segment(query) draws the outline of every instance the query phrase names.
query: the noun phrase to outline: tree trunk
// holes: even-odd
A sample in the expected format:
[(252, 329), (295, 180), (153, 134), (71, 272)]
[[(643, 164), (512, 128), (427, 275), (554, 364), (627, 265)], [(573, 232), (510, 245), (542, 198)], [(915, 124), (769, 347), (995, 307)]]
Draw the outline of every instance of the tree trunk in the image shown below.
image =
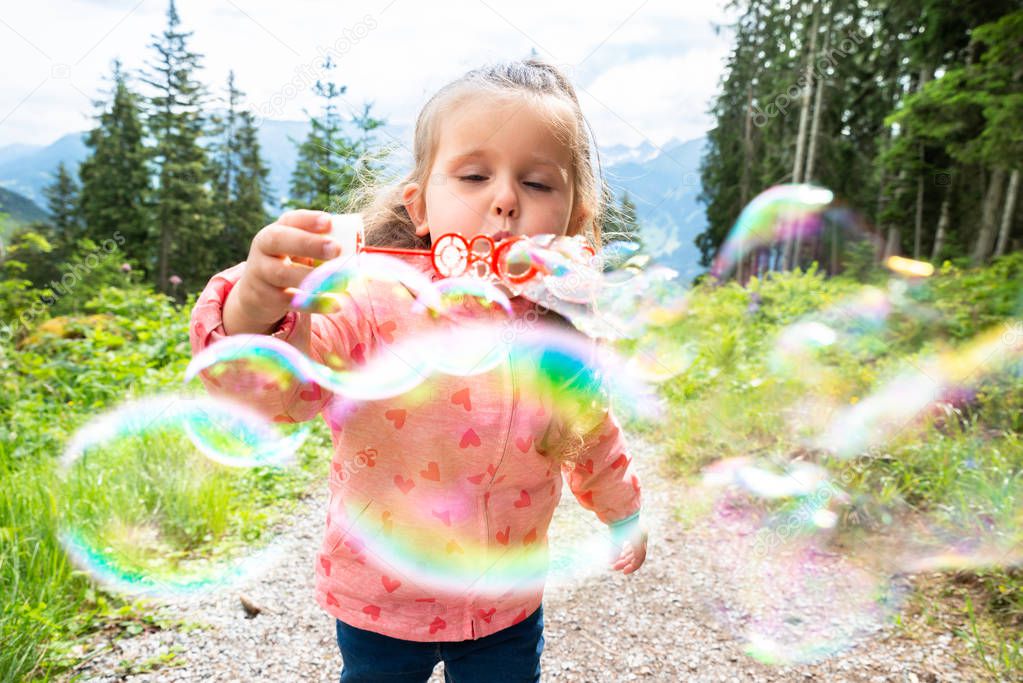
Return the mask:
[(753, 96), (752, 81), (747, 85), (747, 105), (744, 125), (743, 148), (743, 166), (741, 174), (740, 187), (740, 205), (744, 208), (750, 199), (750, 166), (752, 162), (752, 102)]
[(913, 258), (919, 260), (922, 247), (923, 204), (924, 192), (924, 182), (923, 175), (919, 174), (917, 182), (916, 203), (914, 225), (914, 235)]
[[(923, 165), (925, 153), (924, 147), (921, 143), (918, 147), (918, 153), (921, 166), (918, 176), (916, 199), (914, 229), (914, 238), (913, 259), (920, 259), (922, 247), (923, 213), (924, 190)], [(931, 78), (933, 74), (932, 68), (926, 64), (921, 67), (917, 91), (920, 92)]]
[(983, 202), (980, 230), (972, 258), (973, 264), (978, 265), (985, 263), (990, 255), (995, 238), (997, 208), (1001, 207), (1001, 201), (1006, 173), (1004, 168), (996, 167), (993, 172)]
[[(793, 164), (792, 183), (803, 183), (804, 155), (805, 151), (811, 96), (813, 89), (813, 62), (816, 51), (816, 40), (819, 24), (819, 13), (816, 4), (813, 10), (813, 21), (810, 33), (810, 40), (809, 49), (806, 55), (806, 63), (803, 77), (805, 82), (802, 88), (802, 100), (797, 134), (795, 155)], [(800, 241), (797, 235), (789, 238), (784, 244), (782, 268), (786, 270), (792, 267), (798, 267), (800, 245)]]
[(996, 258), (1004, 255), (1005, 253), (1011, 229), (1012, 220), (1014, 215), (1019, 185), (1020, 173), (1019, 169), (1014, 169), (1010, 176), (1008, 189), (1002, 216), (1001, 222), (995, 254)]
[(803, 182), (804, 154), (806, 146), (806, 139), (810, 105), (813, 88), (813, 62), (816, 51), (816, 40), (819, 24), (819, 15), (816, 5), (814, 10), (812, 27), (810, 33), (810, 43), (806, 58), (806, 64), (804, 74), (804, 85), (802, 89), (802, 99), (796, 145), (796, 149), (793, 167), (792, 182), (797, 183)]
[[(807, 182), (813, 182), (815, 171), (815, 162), (821, 115), (824, 84), (823, 74), (819, 74), (815, 84), (816, 92), (814, 98), (813, 116), (807, 153), (806, 169), (804, 177)], [(830, 32), (826, 30), (821, 54), (826, 56), (829, 45)]]
[(940, 216), (936, 230), (933, 248), (931, 257), (931, 261), (937, 263), (944, 246), (950, 221), (950, 200), (951, 194), (949, 190), (946, 190), (942, 200), (940, 211)]
[[(893, 224), (888, 227), (883, 256), (884, 259), (901, 253), (901, 232), (897, 224)], [(897, 199), (901, 199), (902, 194), (906, 179), (906, 172), (905, 169), (899, 171), (895, 190)]]

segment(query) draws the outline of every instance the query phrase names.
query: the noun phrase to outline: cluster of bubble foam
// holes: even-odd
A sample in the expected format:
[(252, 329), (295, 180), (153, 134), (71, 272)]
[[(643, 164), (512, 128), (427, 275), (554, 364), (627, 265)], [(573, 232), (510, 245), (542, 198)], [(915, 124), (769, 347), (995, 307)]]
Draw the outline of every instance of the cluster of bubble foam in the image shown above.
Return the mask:
[(105, 588), (125, 594), (164, 597), (188, 597), (218, 590), (248, 579), (271, 563), (277, 551), (269, 545), (241, 557), (213, 561), (197, 556), (205, 534), (223, 530), (223, 518), (210, 520), (202, 504), (212, 493), (223, 495), (234, 470), (255, 467), (281, 467), (291, 462), (308, 433), (304, 428), (286, 433), (246, 406), (214, 398), (167, 395), (130, 402), (95, 418), (78, 430), (64, 451), (60, 463), (64, 512), (59, 538), (73, 564)]

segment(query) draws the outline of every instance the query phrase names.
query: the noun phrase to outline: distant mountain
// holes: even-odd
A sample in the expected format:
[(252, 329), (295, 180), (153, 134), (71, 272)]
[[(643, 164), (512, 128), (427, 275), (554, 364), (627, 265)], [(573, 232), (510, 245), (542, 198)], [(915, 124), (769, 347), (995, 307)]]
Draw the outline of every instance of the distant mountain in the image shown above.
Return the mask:
[[(69, 168), (77, 171), (78, 163), (86, 157), (87, 149), (84, 143), (84, 133), (72, 133), (63, 136), (50, 145), (29, 149), (24, 149), (32, 146), (24, 146), (20, 153), (16, 149), (14, 154), (2, 160), (5, 155), (0, 154), (0, 186), (16, 192), (30, 199), (40, 206), (46, 204), (42, 189), (52, 183), (59, 163), (63, 161)], [(19, 145), (13, 145), (2, 148), (6, 150)]]
[[(697, 265), (699, 253), (692, 240), (707, 227), (704, 209), (697, 200), (700, 190), (699, 165), (705, 146), (705, 138), (682, 142), (673, 139), (661, 147), (645, 141), (636, 146), (615, 145), (600, 149), (604, 173), (617, 198), (625, 190), (636, 204), (643, 240), (649, 252), (660, 262), (679, 271), (681, 278), (689, 280), (703, 270)], [(15, 191), (40, 205), (46, 204), (42, 189), (51, 183), (59, 161), (76, 170), (88, 151), (83, 142), (83, 132), (65, 135), (49, 146), (11, 145), (0, 148), (0, 186)], [(297, 159), (296, 143), (305, 139), (309, 126), (308, 122), (264, 120), (259, 129), (259, 138), (264, 158), (270, 166), (271, 212), (277, 212), (286, 194)], [(411, 130), (406, 127), (388, 125), (373, 132), (377, 143), (391, 148), (392, 152), (386, 163), (387, 170), (398, 173), (411, 165)]]
[[(87, 157), (88, 149), (84, 143), (85, 132), (64, 135), (52, 144), (44, 146), (15, 144), (0, 147), (0, 185), (24, 195), (39, 204), (45, 204), (43, 189), (53, 181), (57, 166), (62, 161), (71, 169), (77, 172), (78, 165)], [(273, 198), (272, 207), (275, 211), (287, 193), (291, 175), (297, 161), (297, 146), (292, 140), (301, 143), (309, 129), (309, 122), (265, 120), (259, 128), (259, 139), (264, 158), (270, 167), (269, 181)], [(401, 127), (386, 126), (375, 131), (377, 140), (383, 144), (392, 143), (406, 134)]]
[(621, 154), (619, 162), (607, 165), (604, 170), (608, 182), (617, 196), (626, 190), (637, 207), (637, 218), (641, 228), (641, 237), (648, 252), (660, 263), (679, 271), (680, 278), (687, 282), (704, 270), (698, 264), (699, 252), (694, 243), (695, 237), (706, 229), (705, 209), (697, 199), (701, 189), (699, 166), (706, 142), (705, 137), (685, 142), (673, 140), (658, 149), (649, 150), (640, 145), (632, 155)]
[(0, 163), (2, 163), (24, 156), (41, 148), (41, 145), (34, 145), (15, 143), (0, 147)]
[(12, 223), (27, 223), (35, 221), (45, 221), (49, 215), (33, 201), (13, 191), (0, 187), (0, 213), (6, 214)]

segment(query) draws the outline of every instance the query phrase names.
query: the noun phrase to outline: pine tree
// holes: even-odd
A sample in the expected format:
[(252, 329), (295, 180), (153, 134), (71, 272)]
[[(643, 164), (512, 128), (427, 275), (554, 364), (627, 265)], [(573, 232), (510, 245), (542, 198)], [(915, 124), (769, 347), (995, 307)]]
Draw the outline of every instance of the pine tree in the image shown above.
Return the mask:
[(22, 253), (19, 257), (25, 268), (24, 273), (36, 286), (43, 286), (46, 282), (59, 278), (61, 266), (69, 261), (74, 253), (77, 242), (83, 236), (79, 207), (79, 186), (63, 162), (58, 164), (52, 183), (44, 188), (43, 192), (47, 200), (48, 220), (33, 222), (17, 231), (17, 242)]
[(336, 67), (329, 54), (322, 65), (328, 79), (316, 81), (313, 91), (324, 101), (320, 117), (310, 117), (311, 128), (307, 137), (299, 146), (299, 157), (291, 179), (289, 198), (285, 205), (292, 208), (306, 208), (331, 211), (342, 211), (349, 194), (361, 173), (377, 171), (367, 159), (373, 140), (370, 132), (385, 122), (370, 116), (370, 105), (366, 105), (361, 115), (353, 115), (350, 121), (362, 134), (360, 139), (351, 139), (343, 130), (342, 118), (338, 110), (338, 100), (348, 89), (329, 80), (329, 76)]
[(82, 227), (79, 208), (79, 187), (77, 182), (67, 169), (64, 163), (60, 161), (53, 183), (44, 189), (44, 194), (47, 199), (47, 206), (50, 217), (50, 225), (53, 231), (52, 244), (57, 247), (74, 244), (82, 235)]
[(153, 159), (158, 180), (154, 193), (154, 231), (156, 238), (155, 284), (160, 292), (170, 290), (170, 277), (175, 274), (182, 279), (186, 289), (201, 285), (214, 269), (218, 222), (212, 219), (212, 205), (209, 187), (209, 166), (206, 152), (199, 142), (204, 133), (203, 103), (206, 95), (204, 86), (192, 76), (200, 67), (201, 55), (190, 51), (187, 44), (192, 32), (183, 31), (173, 0), (167, 11), (168, 25), (161, 35), (154, 35), (151, 46), (158, 59), (148, 64), (149, 70), (142, 79), (155, 90), (148, 100), (146, 119), (147, 129), (154, 140)]
[(219, 223), (219, 236), (216, 254), (218, 268), (245, 260), (251, 240), (258, 231), (271, 220), (265, 208), (265, 200), (270, 191), (268, 185), (269, 169), (262, 160), (257, 130), (251, 112), (239, 109), (244, 93), (236, 87), (233, 70), (228, 77), (225, 114), (212, 117), (211, 175), (213, 179), (213, 193), (214, 215)]
[(150, 221), (147, 203), (150, 190), (150, 176), (147, 151), (144, 145), (145, 132), (141, 117), (140, 97), (130, 89), (120, 61), (116, 59), (113, 65), (113, 87), (109, 103), (96, 102), (101, 111), (96, 117), (97, 125), (87, 135), (86, 144), (91, 152), (78, 168), (82, 184), (80, 202), (85, 235), (97, 243), (120, 231), (124, 238), (123, 249), (127, 257), (145, 269), (152, 269), (155, 261), (150, 241)]

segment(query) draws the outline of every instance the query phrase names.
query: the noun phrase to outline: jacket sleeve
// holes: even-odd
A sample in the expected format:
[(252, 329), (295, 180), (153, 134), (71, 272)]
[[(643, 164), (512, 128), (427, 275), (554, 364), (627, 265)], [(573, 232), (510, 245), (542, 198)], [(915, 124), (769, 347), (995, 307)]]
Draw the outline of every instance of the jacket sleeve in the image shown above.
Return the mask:
[(602, 522), (609, 525), (637, 521), (641, 503), (641, 486), (632, 461), (628, 454), (624, 435), (612, 410), (608, 408), (600, 428), (593, 431), (596, 436), (587, 440), (577, 458), (562, 465), (563, 472), (573, 494), (583, 507), (593, 511)]
[[(363, 307), (349, 293), (339, 297), (339, 311), (328, 314), (289, 311), (271, 335), (288, 343), (317, 362), (336, 367), (338, 360), (346, 364), (362, 362), (374, 344), (374, 329), (368, 306)], [(331, 399), (331, 393), (315, 384), (292, 381), (283, 386), (277, 382), (270, 382), (252, 371), (239, 367), (232, 367), (213, 378), (206, 370), (199, 375), (209, 394), (244, 402), (276, 422), (299, 422), (313, 419)], [(200, 295), (192, 311), (190, 323), (190, 339), (193, 356), (227, 335), (223, 323), (224, 302), (244, 271), (245, 262), (214, 275)]]

